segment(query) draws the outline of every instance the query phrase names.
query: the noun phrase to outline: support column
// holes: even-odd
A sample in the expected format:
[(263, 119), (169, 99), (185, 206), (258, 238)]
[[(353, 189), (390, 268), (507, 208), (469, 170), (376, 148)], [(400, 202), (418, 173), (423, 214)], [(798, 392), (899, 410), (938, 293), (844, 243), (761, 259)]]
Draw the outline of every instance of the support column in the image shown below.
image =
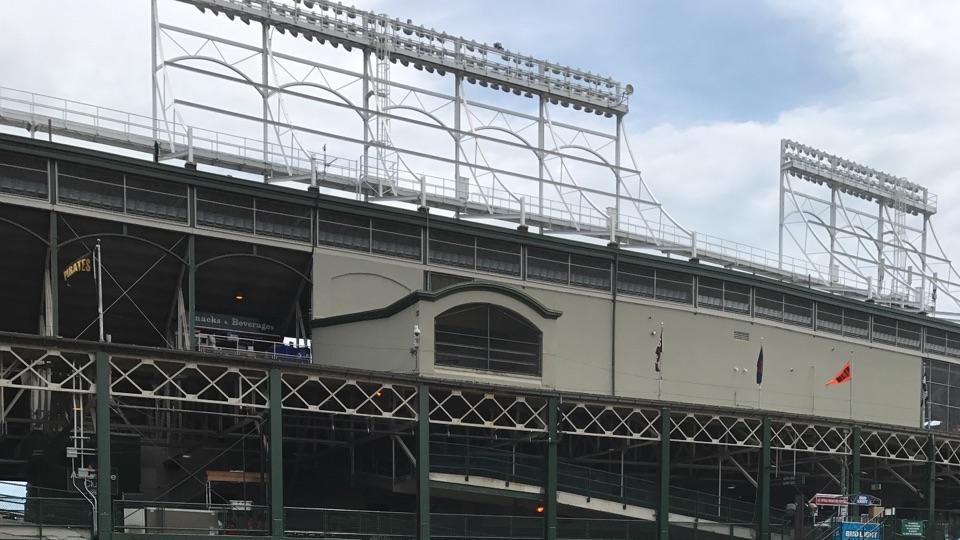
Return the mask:
[[(361, 182), (369, 182), (369, 162), (371, 126), (371, 116), (370, 101), (371, 93), (369, 88), (370, 84), (370, 55), (367, 51), (363, 51), (362, 79), (363, 109), (362, 115), (363, 125), (363, 156), (361, 166)], [(382, 193), (378, 191), (377, 196), (382, 196)], [(323, 163), (326, 167), (326, 156)], [(377, 166), (383, 166), (378, 161)], [(379, 114), (377, 118), (379, 122)]]
[(760, 468), (757, 481), (758, 485), (759, 525), (758, 536), (759, 540), (770, 540), (771, 536), (770, 527), (770, 504), (771, 484), (770, 480), (771, 460), (771, 425), (769, 417), (764, 417), (762, 424), (762, 438), (761, 459)]
[[(937, 540), (936, 513), (936, 453), (935, 436), (930, 433), (928, 441), (927, 455), (928, 459), (926, 496), (927, 510), (927, 520), (925, 531), (926, 538), (929, 540)], [(940, 538), (944, 537), (940, 534)]]
[(416, 457), (417, 477), (417, 540), (430, 540), (431, 533), (430, 512), (430, 460), (429, 387), (421, 384), (418, 388), (417, 395), (417, 453)]
[[(837, 198), (838, 194), (836, 186), (831, 186), (830, 218), (830, 251), (828, 275), (828, 280), (832, 285), (835, 274), (835, 268), (837, 267), (836, 252), (836, 242), (837, 236), (836, 232), (837, 222)], [(839, 277), (838, 271), (836, 276)]]
[(544, 509), (544, 540), (557, 540), (557, 521), (558, 507), (557, 500), (558, 478), (558, 456), (557, 452), (558, 442), (558, 397), (549, 397), (547, 405), (547, 428), (548, 436), (545, 454)]
[[(461, 168), (462, 144), (461, 121), (461, 104), (463, 97), (463, 78), (461, 74), (456, 74), (454, 79), (455, 83), (454, 100), (454, 149), (455, 153), (454, 160), (454, 174), (455, 186), (459, 184), (462, 175)], [(458, 57), (460, 45), (459, 42), (456, 46), (458, 50)]]
[[(270, 27), (268, 21), (261, 21), (262, 36), (261, 71), (261, 84), (260, 88), (262, 101), (262, 134), (263, 142), (262, 157), (265, 169), (263, 176), (265, 184), (270, 176), (269, 157), (269, 134), (270, 110), (269, 99), (270, 95), (269, 84), (269, 69), (272, 56), (271, 48)], [(269, 11), (269, 3), (267, 8)]]
[(783, 170), (783, 166), (785, 155), (785, 141), (781, 140), (780, 151), (779, 176), (780, 177), (779, 190), (779, 215), (778, 238), (778, 269), (782, 270), (783, 266), (785, 214), (785, 173)]
[(109, 357), (104, 351), (98, 351), (95, 358), (96, 368), (96, 433), (97, 485), (96, 490), (97, 512), (96, 516), (98, 536), (98, 540), (110, 540), (112, 536), (112, 480), (110, 421), (110, 394), (111, 372)]
[(197, 350), (195, 325), (196, 309), (196, 262), (195, 235), (191, 234), (188, 238), (187, 249), (187, 282), (188, 296), (187, 319), (187, 331), (188, 329), (187, 343), (190, 350)]
[(58, 220), (56, 212), (50, 212), (48, 240), (49, 238), (49, 283), (48, 298), (50, 314), (49, 325), (47, 329), (49, 335), (55, 337), (59, 336), (59, 282), (60, 270), (59, 257)]
[(658, 468), (658, 493), (659, 497), (656, 515), (657, 535), (657, 540), (668, 540), (670, 535), (669, 523), (670, 503), (670, 470), (671, 464), (670, 445), (672, 424), (671, 419), (671, 411), (665, 408), (660, 410), (660, 450)]
[[(861, 430), (860, 426), (854, 426), (850, 435), (850, 440), (851, 452), (849, 469), (850, 471), (850, 478), (848, 483), (851, 497), (855, 497), (860, 493), (861, 461)], [(848, 515), (852, 517), (860, 516), (860, 507), (856, 504), (850, 504), (848, 510)]]
[(538, 131), (537, 145), (538, 167), (538, 213), (541, 218), (544, 214), (544, 181), (546, 169), (544, 149), (545, 145), (545, 127), (546, 99), (543, 95), (539, 95)]
[(270, 503), (271, 525), (270, 529), (272, 538), (279, 539), (284, 536), (283, 452), (282, 433), (282, 394), (281, 371), (275, 367), (270, 369), (269, 410), (269, 446), (270, 478)]

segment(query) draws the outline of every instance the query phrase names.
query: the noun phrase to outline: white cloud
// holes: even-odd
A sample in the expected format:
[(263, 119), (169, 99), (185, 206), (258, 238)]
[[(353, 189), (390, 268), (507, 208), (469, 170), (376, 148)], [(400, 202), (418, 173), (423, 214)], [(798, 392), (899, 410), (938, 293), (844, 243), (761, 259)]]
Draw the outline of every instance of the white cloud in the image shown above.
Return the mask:
[(953, 156), (960, 145), (960, 106), (955, 98), (960, 92), (960, 35), (954, 31), (960, 17), (960, 4), (953, 2), (875, 2), (867, 1), (797, 3), (777, 0), (773, 5), (797, 25), (809, 25), (811, 30), (833, 38), (836, 63), (849, 74), (849, 83), (830, 101), (784, 111), (772, 122), (714, 123), (681, 128), (666, 124), (632, 135), (647, 180), (673, 214), (686, 225), (701, 231), (776, 250), (779, 138), (790, 138), (918, 182), (939, 195), (939, 211), (933, 220), (948, 253), (960, 258), (960, 240), (949, 234), (960, 225), (960, 168)]
[[(955, 32), (956, 21), (960, 20), (960, 3), (949, 0), (919, 2), (854, 0), (844, 2), (767, 0), (785, 18), (784, 24), (795, 24), (828, 41), (834, 52), (834, 62), (848, 83), (838, 92), (830, 92), (829, 100), (783, 111), (772, 121), (706, 123), (683, 127), (668, 123), (632, 133), (631, 139), (645, 177), (667, 208), (682, 224), (703, 232), (775, 250), (777, 233), (777, 163), (779, 138), (791, 138), (922, 183), (940, 196), (940, 210), (934, 221), (950, 253), (960, 258), (960, 241), (948, 234), (960, 226), (960, 169), (952, 156), (960, 144), (960, 100), (960, 33)], [(144, 113), (149, 111), (149, 1), (119, 3), (97, 0), (76, 4), (48, 0), (16, 5), (16, 16), (0, 18), (0, 69), (5, 75), (1, 84)], [(461, 9), (414, 4), (401, 8), (385, 2), (363, 2), (364, 6), (439, 27), (454, 20), (457, 32), (480, 38), (492, 31), (491, 21), (463, 20)], [(206, 18), (205, 25), (232, 25), (224, 17)], [(162, 9), (196, 11), (170, 2), (161, 2)], [(538, 40), (544, 44), (537, 54), (552, 56), (550, 40)], [(495, 31), (520, 32), (505, 21)]]

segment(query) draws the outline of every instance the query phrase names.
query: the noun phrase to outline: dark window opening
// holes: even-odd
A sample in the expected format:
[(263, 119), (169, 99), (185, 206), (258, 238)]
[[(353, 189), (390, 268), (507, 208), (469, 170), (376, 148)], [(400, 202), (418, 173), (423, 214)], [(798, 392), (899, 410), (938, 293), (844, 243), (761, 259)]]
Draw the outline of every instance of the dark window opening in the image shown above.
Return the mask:
[(960, 365), (931, 359), (924, 359), (924, 366), (922, 386), (923, 422), (923, 427), (930, 430), (960, 433)]
[(450, 274), (432, 271), (425, 272), (426, 290), (431, 291), (438, 291), (457, 284), (473, 282), (474, 278), (470, 277)]
[(473, 303), (455, 307), (437, 316), (435, 320), (435, 364), (503, 373), (513, 373), (540, 376), (541, 370), (542, 335), (538, 328), (517, 313), (497, 305), (481, 303)]

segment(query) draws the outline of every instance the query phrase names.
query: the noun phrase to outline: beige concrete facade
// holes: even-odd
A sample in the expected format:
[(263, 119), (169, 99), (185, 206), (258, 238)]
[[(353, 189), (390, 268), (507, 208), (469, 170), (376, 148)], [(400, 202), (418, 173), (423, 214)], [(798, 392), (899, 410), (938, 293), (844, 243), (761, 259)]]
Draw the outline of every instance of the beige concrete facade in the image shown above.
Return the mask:
[[(628, 397), (842, 418), (917, 427), (921, 422), (921, 354), (794, 326), (683, 305), (621, 296), (615, 303), (610, 293), (592, 293), (585, 290), (479, 274), (480, 279), (513, 286), (549, 309), (563, 313), (552, 321), (512, 296), (490, 291), (467, 291), (428, 301), (419, 301), (386, 317), (318, 327), (313, 330), (314, 362), (340, 366), (419, 373), (446, 379), (462, 379), (592, 394)], [(433, 319), (453, 306), (473, 302), (493, 303), (515, 311), (539, 327), (543, 334), (543, 368), (541, 377), (500, 375), (433, 365)], [(330, 250), (315, 254), (314, 275), (314, 320), (380, 309), (423, 288), (425, 265)], [(848, 359), (852, 359), (853, 383), (829, 387), (824, 384), (837, 373)], [(664, 342), (662, 381), (654, 370), (654, 352), (662, 329)], [(756, 360), (762, 344), (765, 362), (762, 388), (756, 384)], [(421, 330), (419, 345), (414, 351), (414, 325)], [(442, 268), (430, 268), (441, 272), (470, 274)]]

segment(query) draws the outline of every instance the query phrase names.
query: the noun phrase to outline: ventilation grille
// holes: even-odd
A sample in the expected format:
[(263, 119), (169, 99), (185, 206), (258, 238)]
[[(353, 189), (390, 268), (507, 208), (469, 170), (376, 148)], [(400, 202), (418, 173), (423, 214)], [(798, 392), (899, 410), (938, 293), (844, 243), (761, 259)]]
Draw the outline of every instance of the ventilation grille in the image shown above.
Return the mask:
[(733, 335), (734, 339), (739, 340), (746, 341), (750, 341), (750, 336), (749, 332), (739, 331), (734, 330)]

